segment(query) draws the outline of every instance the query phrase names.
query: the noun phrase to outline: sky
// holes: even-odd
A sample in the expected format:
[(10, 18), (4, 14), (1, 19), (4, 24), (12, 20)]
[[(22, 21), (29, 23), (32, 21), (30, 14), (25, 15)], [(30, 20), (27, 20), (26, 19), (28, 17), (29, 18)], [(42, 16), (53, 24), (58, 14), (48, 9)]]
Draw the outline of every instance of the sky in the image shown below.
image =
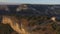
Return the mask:
[[(60, 0), (0, 0), (0, 2), (4, 3), (9, 4), (9, 3), (12, 4), (60, 4)], [(1, 4), (2, 3), (0, 3), (0, 4)]]

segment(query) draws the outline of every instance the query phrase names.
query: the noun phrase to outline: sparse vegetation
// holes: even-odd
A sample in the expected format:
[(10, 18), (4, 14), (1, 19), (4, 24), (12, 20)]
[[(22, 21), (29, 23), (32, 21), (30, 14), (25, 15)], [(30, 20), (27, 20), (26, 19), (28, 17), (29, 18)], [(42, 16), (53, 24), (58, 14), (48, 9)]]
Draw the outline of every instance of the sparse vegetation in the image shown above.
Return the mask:
[[(46, 10), (46, 7), (44, 7), (45, 5), (43, 7), (41, 7), (42, 5), (41, 6), (39, 5), (39, 6), (38, 5), (32, 5), (32, 6), (30, 5), (31, 7), (34, 6), (34, 8), (31, 8), (24, 4), (23, 5), (18, 6), (18, 8), (17, 8), (17, 12), (15, 11), (16, 9), (14, 7), (11, 9), (11, 12), (9, 13), (10, 8), (8, 8), (7, 6), (5, 7), (5, 6), (0, 7), (0, 10), (3, 10), (4, 9), (4, 12), (6, 7), (6, 10), (9, 9), (8, 11), (7, 14), (4, 13), (3, 16), (10, 16), (12, 21), (16, 22), (16, 21), (14, 21), (15, 19), (16, 18), (18, 20), (18, 22), (20, 22), (21, 20), (22, 24), (23, 24), (23, 29), (24, 29), (32, 34), (60, 34), (60, 24), (57, 24), (58, 23), (58, 20), (55, 22), (51, 20), (51, 17), (48, 17), (52, 15), (56, 15), (57, 13), (56, 14), (53, 13), (54, 12), (54, 10), (52, 10), (49, 8)], [(6, 24), (5, 26), (4, 24), (0, 24), (0, 34), (17, 34), (17, 32), (14, 31), (9, 25)], [(44, 13), (45, 10), (47, 11), (47, 15)], [(20, 27), (21, 26), (21, 23), (18, 23)], [(56, 10), (56, 12), (58, 11)], [(0, 12), (3, 13), (3, 12)], [(53, 6), (51, 5), (51, 6)], [(14, 8), (14, 10), (13, 9)], [(48, 10), (50, 10), (48, 11)], [(49, 11), (51, 11), (49, 12)], [(20, 13), (21, 12), (21, 14)], [(50, 15), (48, 16), (48, 15)], [(0, 17), (0, 18), (2, 18)], [(16, 17), (14, 18), (14, 17)], [(37, 7), (36, 7), (37, 6)], [(55, 6), (54, 7), (55, 7)], [(35, 9), (34, 9), (35, 8)], [(33, 9), (33, 10), (32, 10)], [(15, 11), (15, 12), (14, 11)], [(22, 12), (23, 11), (23, 12)], [(41, 12), (40, 11), (41, 11)], [(13, 13), (12, 13), (13, 12)], [(15, 13), (16, 12), (16, 13)], [(25, 14), (24, 13), (25, 13)], [(27, 14), (26, 14), (27, 13)], [(13, 18), (12, 17), (13, 17)], [(59, 22), (60, 23), (60, 22)], [(16, 28), (16, 27), (15, 27)], [(25, 34), (26, 34), (26, 33)]]

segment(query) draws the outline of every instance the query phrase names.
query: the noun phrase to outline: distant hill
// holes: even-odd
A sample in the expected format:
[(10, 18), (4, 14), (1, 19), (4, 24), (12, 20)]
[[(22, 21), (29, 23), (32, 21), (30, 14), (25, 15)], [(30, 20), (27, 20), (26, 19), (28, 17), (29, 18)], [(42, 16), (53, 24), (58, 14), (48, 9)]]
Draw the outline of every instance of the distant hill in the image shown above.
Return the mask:
[[(60, 14), (60, 5), (43, 5), (39, 4), (41, 5), (37, 4), (22, 4), (18, 5), (4, 5), (8, 7), (7, 8), (9, 9), (9, 11), (1, 10), (0, 8), (0, 14), (5, 14), (3, 15), (8, 14), (16, 14), (19, 15), (17, 14), (22, 15), (28, 15), (28, 16), (32, 15), (45, 16), (45, 15), (48, 16), (59, 16)], [(20, 11), (17, 12), (16, 10), (17, 10), (18, 7)], [(24, 11), (24, 8), (28, 8), (26, 9)], [(3, 6), (3, 5), (2, 4), (2, 6)], [(27, 6), (24, 6), (25, 5)], [(20, 10), (20, 8), (21, 8), (21, 9)]]

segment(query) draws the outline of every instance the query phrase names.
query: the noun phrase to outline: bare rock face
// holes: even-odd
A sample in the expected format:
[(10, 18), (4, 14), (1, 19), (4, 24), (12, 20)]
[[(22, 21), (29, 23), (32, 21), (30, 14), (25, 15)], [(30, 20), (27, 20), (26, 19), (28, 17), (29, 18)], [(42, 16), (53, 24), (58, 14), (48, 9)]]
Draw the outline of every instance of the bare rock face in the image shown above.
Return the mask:
[(17, 12), (23, 10), (27, 10), (28, 9), (27, 5), (23, 4), (21, 6), (20, 4), (16, 10)]
[[(23, 18), (17, 19), (17, 17), (15, 16), (3, 16), (3, 18), (2, 23), (5, 24), (9, 24), (13, 30), (20, 34), (20, 33), (23, 34), (41, 34), (39, 33), (43, 34), (47, 34), (45, 33), (50, 34), (56, 34), (56, 31), (54, 31), (51, 25), (53, 23), (49, 23), (49, 19), (45, 18), (44, 20), (42, 17), (38, 18), (39, 17), (34, 17), (29, 20), (28, 21), (29, 17), (28, 19), (21, 17)], [(45, 25), (44, 23), (48, 20), (48, 21)], [(42, 18), (42, 19), (41, 20), (41, 18)], [(52, 20), (52, 22), (53, 22), (53, 21)]]

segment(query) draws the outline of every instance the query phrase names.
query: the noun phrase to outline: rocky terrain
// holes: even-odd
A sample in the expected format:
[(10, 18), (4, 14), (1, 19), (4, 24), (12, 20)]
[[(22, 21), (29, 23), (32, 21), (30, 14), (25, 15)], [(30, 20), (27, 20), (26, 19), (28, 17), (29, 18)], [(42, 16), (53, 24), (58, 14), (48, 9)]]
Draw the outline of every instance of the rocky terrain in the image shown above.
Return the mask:
[[(30, 32), (32, 33), (30, 34), (60, 34), (60, 5), (44, 5), (32, 4), (34, 5), (30, 4), (24, 4), (20, 5), (2, 5), (4, 6), (0, 5), (0, 13), (1, 17), (0, 15), (0, 21), (2, 21), (2, 16), (7, 16), (5, 15), (13, 17), (11, 16), (13, 16), (17, 18), (18, 19), (19, 19), (23, 18), (22, 22), (27, 30)], [(1, 33), (0, 31), (0, 33), (3, 34), (18, 34), (8, 25), (6, 25), (1, 23), (0, 26)], [(51, 20), (52, 17), (55, 17), (55, 21)], [(26, 20), (27, 18), (27, 22)]]

